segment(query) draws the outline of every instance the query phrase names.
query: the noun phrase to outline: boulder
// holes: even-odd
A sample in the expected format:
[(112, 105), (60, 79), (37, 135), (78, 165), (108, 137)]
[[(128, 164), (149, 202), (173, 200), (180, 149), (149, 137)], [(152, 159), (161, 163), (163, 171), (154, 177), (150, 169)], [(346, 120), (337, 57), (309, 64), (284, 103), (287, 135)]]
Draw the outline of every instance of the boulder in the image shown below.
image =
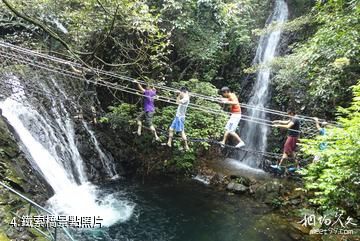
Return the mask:
[(238, 193), (245, 193), (249, 188), (242, 184), (231, 182), (227, 185), (227, 188), (226, 189), (233, 192)]
[(264, 183), (255, 187), (252, 187), (253, 192), (254, 190), (254, 195), (256, 199), (265, 203), (270, 204), (274, 201), (272, 200), (279, 198), (280, 195), (281, 197), (281, 191), (283, 187), (283, 186), (279, 181), (275, 180), (270, 180), (272, 181), (266, 182)]
[(309, 234), (310, 230), (310, 228), (303, 225), (297, 222), (292, 222), (290, 223), (293, 228), (298, 231), (302, 233), (303, 234)]

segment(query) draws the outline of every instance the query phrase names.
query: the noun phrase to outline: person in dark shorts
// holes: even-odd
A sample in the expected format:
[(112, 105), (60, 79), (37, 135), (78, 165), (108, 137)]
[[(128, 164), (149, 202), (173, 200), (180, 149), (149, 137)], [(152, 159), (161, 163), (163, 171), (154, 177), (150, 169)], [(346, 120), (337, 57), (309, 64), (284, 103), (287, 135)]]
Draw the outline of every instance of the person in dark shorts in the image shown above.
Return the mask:
[(137, 83), (138, 87), (138, 88), (142, 93), (144, 96), (144, 109), (139, 115), (137, 118), (137, 122), (138, 128), (137, 133), (140, 137), (141, 136), (142, 128), (142, 121), (144, 118), (146, 124), (154, 134), (156, 140), (159, 141), (160, 139), (157, 134), (155, 127), (153, 125), (152, 120), (155, 110), (154, 99), (156, 95), (156, 89), (152, 87), (149, 85), (147, 85), (145, 90), (141, 85), (141, 84)]
[(288, 130), (288, 135), (285, 143), (282, 157), (277, 165), (271, 165), (272, 168), (275, 168), (280, 169), (282, 162), (286, 159), (290, 157), (295, 159), (295, 162), (298, 169), (299, 167), (299, 163), (296, 157), (296, 149), (300, 133), (300, 121), (298, 117), (297, 117), (294, 109), (289, 109), (287, 113), (290, 117), (290, 119), (286, 121), (278, 120), (273, 121), (273, 126), (276, 127), (283, 128), (287, 128)]

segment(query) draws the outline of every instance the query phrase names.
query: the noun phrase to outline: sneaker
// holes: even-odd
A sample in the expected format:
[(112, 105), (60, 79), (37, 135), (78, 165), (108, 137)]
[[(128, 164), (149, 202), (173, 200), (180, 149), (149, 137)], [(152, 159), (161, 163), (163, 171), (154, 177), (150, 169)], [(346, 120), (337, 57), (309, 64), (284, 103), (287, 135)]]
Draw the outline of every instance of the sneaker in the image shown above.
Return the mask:
[(225, 147), (225, 143), (223, 142), (219, 142), (219, 144), (223, 149)]
[(278, 165), (270, 165), (270, 167), (276, 169), (281, 170), (280, 166)]
[(239, 148), (246, 146), (244, 145), (246, 144), (242, 141), (241, 141), (234, 147)]
[(297, 170), (297, 168), (295, 167), (292, 167), (288, 168), (288, 170), (289, 172), (293, 172)]

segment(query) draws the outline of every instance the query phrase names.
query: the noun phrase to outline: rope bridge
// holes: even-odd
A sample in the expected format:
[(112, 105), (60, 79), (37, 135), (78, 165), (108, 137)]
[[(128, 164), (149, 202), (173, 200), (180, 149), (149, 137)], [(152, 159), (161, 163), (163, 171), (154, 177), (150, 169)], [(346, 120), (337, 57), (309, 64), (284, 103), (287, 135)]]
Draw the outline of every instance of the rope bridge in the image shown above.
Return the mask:
[[(10, 61), (45, 70), (50, 72), (69, 77), (73, 79), (97, 86), (100, 86), (130, 94), (140, 96), (145, 96), (136, 89), (125, 85), (104, 80), (106, 78), (111, 78), (120, 80), (131, 83), (147, 84), (145, 81), (139, 80), (112, 72), (90, 67), (85, 67), (78, 63), (61, 58), (56, 57), (0, 41), (0, 57)], [(292, 130), (301, 133), (303, 137), (310, 138), (318, 134), (315, 127), (313, 118), (302, 115), (298, 115), (301, 121), (302, 131)], [(157, 95), (156, 100), (167, 103), (177, 105), (176, 99), (167, 95), (170, 93), (178, 93), (178, 89), (155, 83), (151, 85), (160, 90), (163, 95)], [(194, 103), (190, 103), (189, 108), (211, 114), (216, 115), (222, 115), (227, 117), (231, 114), (220, 109), (220, 105), (218, 109), (208, 107)], [(243, 103), (241, 103), (241, 107), (267, 113), (268, 114), (291, 118), (288, 114), (284, 112), (267, 108), (261, 108)], [(242, 120), (248, 122), (273, 127), (271, 120), (267, 119), (258, 118), (242, 114)], [(202, 94), (191, 92), (189, 96), (199, 99), (214, 103), (222, 103), (218, 97), (202, 95)], [(64, 99), (64, 96), (57, 96), (52, 93), (48, 93), (42, 89), (35, 86), (29, 86), (32, 92), (48, 96), (52, 98), (60, 98)], [(214, 140), (195, 138), (189, 138), (189, 141), (198, 142), (206, 142), (214, 144), (220, 144)], [(259, 154), (278, 157), (280, 154), (254, 151), (255, 150), (238, 149), (241, 150)], [(88, 74), (96, 76), (96, 78), (86, 78)], [(225, 145), (229, 148), (233, 148), (233, 146)]]

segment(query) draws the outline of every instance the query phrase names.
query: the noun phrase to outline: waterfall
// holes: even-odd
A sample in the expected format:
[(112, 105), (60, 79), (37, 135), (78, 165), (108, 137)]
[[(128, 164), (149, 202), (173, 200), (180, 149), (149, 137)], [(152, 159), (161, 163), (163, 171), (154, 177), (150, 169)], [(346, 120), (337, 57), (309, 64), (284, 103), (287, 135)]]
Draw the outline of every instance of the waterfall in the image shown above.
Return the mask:
[(100, 147), (99, 143), (96, 138), (94, 132), (91, 130), (90, 129), (85, 121), (82, 121), (82, 123), (86, 130), (89, 134), (91, 138), (92, 143), (93, 143), (98, 154), (99, 158), (103, 165), (107, 174), (113, 179), (117, 178), (119, 176), (116, 171), (114, 164), (114, 160), (113, 160), (112, 156), (106, 155)]
[[(102, 224), (109, 226), (117, 222), (127, 220), (131, 216), (134, 206), (130, 201), (124, 200), (119, 200), (111, 194), (102, 193), (100, 189), (89, 182), (84, 167), (84, 162), (76, 145), (75, 130), (74, 125), (69, 112), (64, 103), (64, 99), (60, 100), (48, 95), (46, 100), (41, 101), (37, 100), (35, 104), (26, 94), (23, 86), (18, 78), (14, 76), (7, 76), (5, 82), (11, 91), (11, 95), (0, 103), (0, 108), (4, 117), (6, 118), (15, 131), (24, 147), (24, 152), (28, 155), (33, 167), (41, 173), (54, 190), (54, 196), (48, 200), (48, 205), (55, 213), (83, 217), (89, 217), (100, 216), (103, 220)], [(45, 93), (51, 93), (54, 95), (65, 96), (65, 92), (52, 78), (49, 86), (41, 81), (41, 90)], [(96, 141), (99, 154), (103, 159), (106, 156), (99, 146), (92, 131), (92, 142)], [(116, 174), (114, 168), (112, 174)]]
[[(268, 103), (270, 97), (269, 88), (271, 73), (271, 68), (267, 64), (274, 59), (281, 35), (281, 25), (269, 33), (262, 35), (260, 38), (253, 64), (261, 66), (257, 73), (256, 81), (253, 87), (252, 94), (248, 104), (256, 107), (257, 108), (264, 108)], [(266, 151), (267, 145), (268, 126), (263, 125), (250, 122), (245, 122), (242, 131), (244, 139), (248, 149), (260, 151)], [(276, 0), (274, 10), (268, 19), (266, 24), (281, 24), (287, 21), (288, 15), (288, 8), (286, 2), (283, 0)], [(265, 112), (254, 110), (256, 109), (247, 109), (247, 115), (251, 117), (251, 119), (266, 119), (267, 117)], [(257, 167), (259, 163), (256, 161), (256, 157), (248, 154), (246, 154), (241, 161), (250, 166)]]

